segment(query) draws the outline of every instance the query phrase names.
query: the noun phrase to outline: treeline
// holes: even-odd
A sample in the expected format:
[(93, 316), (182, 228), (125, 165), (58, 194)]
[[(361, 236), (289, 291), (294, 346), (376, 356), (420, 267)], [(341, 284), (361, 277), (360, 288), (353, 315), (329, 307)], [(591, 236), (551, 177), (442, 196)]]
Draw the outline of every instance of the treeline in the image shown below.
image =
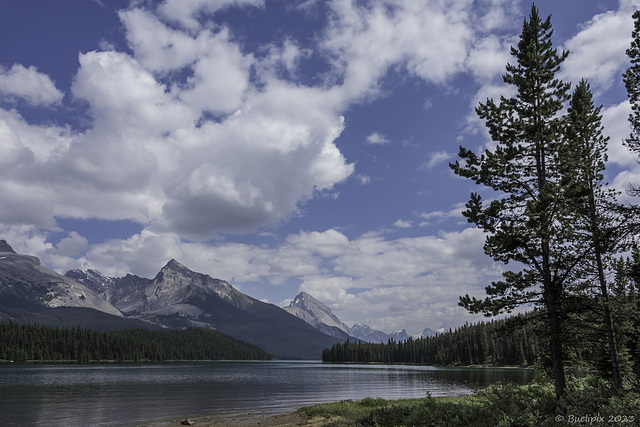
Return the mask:
[[(536, 310), (525, 315), (520, 315), (498, 320), (465, 325), (436, 336), (398, 342), (391, 340), (383, 344), (346, 341), (324, 350), (322, 357), (324, 362), (379, 363), (398, 363), (452, 366), (482, 365), (487, 366), (535, 366), (544, 368), (549, 366), (549, 340), (545, 332), (547, 313), (543, 310)], [(611, 263), (613, 272), (608, 297), (608, 307), (616, 329), (618, 366), (625, 378), (640, 377), (640, 248), (634, 247), (628, 257), (621, 257)], [(610, 354), (602, 320), (602, 306), (595, 301), (589, 303), (586, 295), (572, 295), (563, 300), (563, 305), (571, 308), (564, 319), (564, 330), (561, 336), (565, 358), (569, 366), (597, 371), (608, 378), (612, 375)]]
[[(534, 322), (529, 322), (508, 333), (503, 332), (508, 327), (507, 320), (495, 320), (476, 324), (468, 324), (437, 336), (415, 339), (411, 338), (403, 342), (397, 342), (391, 339), (386, 343), (344, 342), (323, 351), (323, 361), (328, 362), (420, 364), (442, 366), (458, 365), (515, 366), (530, 366), (538, 363), (540, 342), (534, 330)], [(523, 318), (509, 320), (521, 322)]]
[(77, 327), (57, 327), (11, 322), (0, 322), (0, 360), (20, 362), (33, 361), (76, 361), (82, 363), (111, 360), (118, 361), (148, 361), (157, 362), (173, 360), (268, 360), (274, 357), (260, 349), (213, 330), (200, 328), (177, 330), (124, 329), (108, 331), (98, 331)]

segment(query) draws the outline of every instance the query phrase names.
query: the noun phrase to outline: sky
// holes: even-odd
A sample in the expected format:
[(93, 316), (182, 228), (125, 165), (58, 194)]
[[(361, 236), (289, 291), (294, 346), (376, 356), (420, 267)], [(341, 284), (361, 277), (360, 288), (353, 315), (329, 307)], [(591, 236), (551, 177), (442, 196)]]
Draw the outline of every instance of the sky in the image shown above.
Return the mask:
[[(152, 278), (172, 258), (191, 269), (226, 281), (252, 297), (283, 306), (304, 290), (327, 305), (345, 324), (360, 322), (389, 333), (404, 328), (410, 335), (484, 319), (457, 306), (459, 295), (484, 296), (484, 288), (508, 267), (494, 262), (483, 253), (484, 234), (460, 215), (471, 191), (493, 194), (450, 172), (460, 145), (479, 151), (492, 144), (484, 125), (474, 113), (479, 102), (515, 93), (501, 78), (532, 4), (528, 1), (504, 0), (359, 1), (355, 0), (0, 0), (0, 234), (17, 252), (39, 256), (43, 265), (63, 273), (71, 268), (96, 269), (108, 276), (120, 277), (129, 273)], [(624, 192), (629, 183), (640, 183), (640, 165), (621, 143), (629, 133), (629, 106), (621, 76), (629, 64), (625, 52), (631, 41), (632, 15), (640, 0), (543, 0), (535, 3), (543, 17), (551, 15), (555, 47), (571, 51), (558, 76), (574, 85), (584, 78), (590, 83), (596, 104), (603, 106), (604, 133), (610, 137), (606, 177), (610, 185)]]

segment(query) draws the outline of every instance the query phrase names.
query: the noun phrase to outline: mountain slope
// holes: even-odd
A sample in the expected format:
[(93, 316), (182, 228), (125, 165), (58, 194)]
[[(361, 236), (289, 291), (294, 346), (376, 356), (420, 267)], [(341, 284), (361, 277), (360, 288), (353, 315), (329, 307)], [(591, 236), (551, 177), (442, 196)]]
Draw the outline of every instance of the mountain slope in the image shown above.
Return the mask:
[(122, 313), (116, 308), (98, 296), (87, 287), (42, 266), (37, 257), (18, 254), (2, 239), (0, 245), (0, 277), (0, 307), (19, 308), (32, 310), (61, 307), (73, 307), (94, 309), (115, 316), (122, 317)]
[(405, 329), (388, 334), (382, 331), (373, 329), (367, 325), (360, 323), (355, 323), (350, 329), (353, 336), (363, 341), (374, 343), (386, 343), (390, 338), (398, 342), (407, 340), (409, 337)]
[(67, 276), (88, 284), (106, 298), (110, 298), (113, 303), (128, 316), (171, 328), (182, 328), (194, 326), (212, 328), (236, 338), (255, 345), (281, 358), (319, 359), (323, 350), (339, 341), (319, 331), (274, 305), (261, 302), (238, 291), (225, 281), (213, 278), (205, 274), (195, 272), (174, 260), (170, 260), (152, 280), (129, 275), (124, 278), (107, 278), (94, 270), (85, 272), (74, 270), (67, 272)]
[(355, 337), (359, 339), (367, 342), (378, 343), (382, 343), (387, 342), (390, 337), (389, 334), (383, 332), (378, 330), (373, 329), (367, 325), (360, 323), (356, 323), (350, 328), (351, 332)]
[(353, 338), (349, 328), (335, 316), (329, 307), (305, 292), (300, 292), (288, 306), (283, 308), (289, 313), (303, 320), (315, 328), (326, 334), (342, 339)]
[(80, 326), (98, 329), (111, 329), (120, 327), (183, 328), (196, 326), (210, 328), (255, 345), (281, 358), (320, 359), (323, 349), (331, 347), (340, 340), (323, 333), (274, 305), (261, 302), (238, 291), (226, 282), (191, 270), (174, 260), (169, 261), (152, 280), (131, 275), (120, 278), (105, 277), (96, 270), (70, 270), (63, 276), (42, 266), (38, 258), (32, 256), (17, 254), (4, 240), (0, 240), (0, 319), (4, 319), (53, 325)]

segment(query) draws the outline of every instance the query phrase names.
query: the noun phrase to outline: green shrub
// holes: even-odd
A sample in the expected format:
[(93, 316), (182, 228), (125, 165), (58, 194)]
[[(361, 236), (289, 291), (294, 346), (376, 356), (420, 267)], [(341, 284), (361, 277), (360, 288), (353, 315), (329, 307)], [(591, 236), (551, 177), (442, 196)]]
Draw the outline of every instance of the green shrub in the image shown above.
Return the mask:
[(601, 378), (593, 376), (582, 378), (568, 376), (566, 395), (557, 403), (553, 385), (548, 379), (544, 378), (523, 386), (508, 383), (491, 385), (473, 395), (454, 402), (435, 399), (430, 397), (411, 404), (390, 404), (373, 409), (367, 416), (358, 420), (358, 424), (367, 427), (405, 426), (513, 427), (540, 426), (556, 427), (579, 424), (580, 417), (589, 417), (600, 416), (598, 425), (640, 425), (640, 396), (637, 392), (629, 390), (614, 394), (607, 382)]

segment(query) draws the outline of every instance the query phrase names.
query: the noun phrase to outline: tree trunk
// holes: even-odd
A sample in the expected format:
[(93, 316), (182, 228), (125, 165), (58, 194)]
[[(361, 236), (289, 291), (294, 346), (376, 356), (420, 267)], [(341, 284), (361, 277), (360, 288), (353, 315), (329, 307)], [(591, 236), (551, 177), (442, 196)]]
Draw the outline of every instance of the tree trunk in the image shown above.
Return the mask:
[(557, 308), (557, 302), (554, 295), (548, 296), (548, 294), (554, 294), (553, 289), (550, 291), (545, 291), (546, 307), (547, 305), (550, 345), (552, 360), (552, 366), (554, 377), (554, 381), (556, 398), (559, 399), (564, 393), (566, 387), (566, 383), (564, 369), (564, 359), (561, 340), (559, 314)]
[(609, 299), (608, 292), (600, 250), (598, 246), (596, 246), (596, 259), (599, 279), (602, 295), (601, 300), (603, 305), (605, 326), (607, 330), (609, 350), (611, 360), (612, 374), (612, 383), (615, 390), (618, 391), (622, 389), (622, 379), (619, 362), (617, 345), (615, 335), (612, 316), (609, 304)]
[(547, 311), (550, 346), (552, 361), (556, 399), (559, 399), (564, 393), (566, 386), (566, 382), (564, 368), (564, 357), (562, 347), (561, 334), (560, 315), (558, 305), (558, 301), (560, 293), (556, 288), (557, 284), (552, 279), (549, 264), (549, 243), (543, 239), (543, 276), (544, 284), (543, 295)]

